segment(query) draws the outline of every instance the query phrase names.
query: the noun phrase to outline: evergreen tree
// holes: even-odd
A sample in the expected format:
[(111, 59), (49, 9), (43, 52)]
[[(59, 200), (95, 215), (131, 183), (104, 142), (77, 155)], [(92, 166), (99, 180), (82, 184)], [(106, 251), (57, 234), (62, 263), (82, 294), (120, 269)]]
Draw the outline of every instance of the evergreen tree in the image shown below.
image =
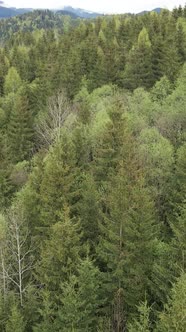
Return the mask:
[(125, 88), (133, 90), (140, 86), (142, 86), (148, 88), (152, 86), (152, 70), (151, 59), (152, 55), (151, 44), (148, 33), (146, 29), (147, 28), (143, 28), (138, 37), (138, 40), (137, 45), (134, 45), (129, 54), (128, 61), (126, 64), (126, 66), (124, 74), (124, 86)]
[(157, 325), (157, 332), (163, 332), (168, 331), (172, 332), (175, 331), (184, 332), (186, 328), (186, 313), (185, 315), (186, 307), (186, 277), (184, 273), (183, 273), (174, 285), (172, 290), (171, 297), (169, 300), (168, 305), (165, 306), (165, 310), (161, 313), (159, 317), (160, 319), (159, 323)]
[(76, 220), (70, 218), (68, 206), (65, 205), (63, 209), (59, 213), (58, 220), (55, 224), (50, 227), (49, 238), (45, 242), (42, 249), (41, 254), (41, 261), (38, 265), (38, 280), (40, 284), (45, 286), (50, 292), (54, 293), (53, 297), (53, 301), (55, 301), (55, 298), (59, 291), (61, 282), (66, 282), (72, 274), (73, 274), (77, 271), (77, 267), (79, 263), (80, 251), (80, 241), (79, 228)]
[(124, 327), (127, 316), (135, 312), (135, 306), (144, 299), (145, 294), (150, 294), (149, 289), (151, 282), (151, 275), (153, 264), (153, 260), (157, 231), (154, 215), (152, 202), (150, 200), (141, 180), (137, 180), (132, 184), (127, 177), (122, 165), (121, 168), (111, 185), (112, 190), (108, 195), (107, 202), (107, 213), (101, 226), (102, 234), (100, 238), (99, 251), (100, 258), (102, 262), (101, 265), (106, 272), (106, 277), (108, 284), (108, 291), (111, 297), (110, 300), (114, 307), (113, 309), (115, 313), (113, 319), (119, 331)]
[(11, 331), (20, 332), (24, 332), (25, 330), (25, 323), (22, 316), (20, 311), (17, 305), (15, 304), (13, 304), (11, 310), (11, 315), (10, 315), (8, 320), (6, 324), (6, 332), (13, 332)]
[(186, 61), (186, 37), (183, 27), (184, 26), (180, 23), (179, 23), (177, 28), (176, 45), (177, 43), (178, 53), (179, 59), (182, 64)]
[(15, 67), (11, 67), (8, 72), (6, 76), (5, 77), (4, 90), (5, 94), (12, 93), (16, 93), (18, 91), (22, 84), (22, 81)]
[(100, 286), (101, 282), (99, 270), (95, 267), (91, 261), (88, 258), (84, 261), (82, 261), (79, 267), (77, 276), (71, 276), (69, 282), (62, 284), (62, 294), (61, 301), (62, 305), (59, 309), (57, 318), (55, 323), (57, 327), (56, 330), (60, 330), (61, 328), (65, 331), (87, 331), (95, 331), (97, 326), (98, 318), (98, 311), (99, 307), (103, 302), (100, 301)]
[(79, 169), (75, 167), (76, 158), (74, 145), (70, 135), (67, 131), (63, 131), (60, 141), (56, 143), (54, 147), (52, 147), (50, 152), (45, 160), (43, 173), (42, 180), (40, 188), (41, 202), (40, 201), (41, 207), (41, 215), (42, 227), (48, 227), (57, 222), (63, 208), (66, 204), (69, 206), (71, 215), (73, 215), (75, 208), (75, 206), (79, 199), (80, 195), (80, 182), (80, 178)]
[(82, 243), (86, 243), (89, 247), (90, 251), (90, 255), (91, 254), (95, 255), (96, 248), (98, 243), (99, 235), (99, 222), (101, 215), (101, 213), (99, 203), (99, 194), (97, 190), (96, 189), (95, 183), (92, 177), (92, 176), (87, 175), (84, 180), (82, 184), (81, 191), (82, 189), (82, 196), (79, 202), (78, 207), (78, 213), (80, 217), (81, 223), (82, 236), (81, 241), (82, 239)]
[(11, 113), (10, 120), (8, 128), (8, 134), (9, 156), (14, 163), (28, 159), (32, 156), (33, 152), (32, 150), (33, 146), (33, 120), (32, 113), (28, 106), (28, 101), (26, 97), (20, 96), (16, 102), (14, 108)]
[(8, 72), (9, 66), (9, 61), (7, 57), (5, 56), (4, 51), (0, 49), (0, 69), (1, 67), (0, 72), (0, 95), (2, 96), (4, 92), (4, 90), (3, 92), (5, 78)]
[(139, 314), (139, 320), (135, 319), (132, 323), (129, 323), (128, 327), (128, 331), (131, 332), (149, 332), (151, 331), (150, 326), (150, 321), (149, 317), (150, 313), (150, 309), (147, 304), (147, 302), (143, 302), (138, 308)]
[(168, 95), (172, 92), (172, 87), (170, 81), (166, 78), (168, 77), (164, 76), (159, 80), (161, 81), (157, 81), (153, 88), (151, 92), (151, 94), (153, 101), (157, 101), (158, 103), (163, 104), (163, 103)]
[(154, 83), (162, 78), (165, 74), (165, 64), (164, 45), (164, 39), (162, 35), (157, 33), (158, 34), (154, 34), (152, 38), (152, 63), (153, 79), (153, 83)]
[(185, 241), (186, 233), (186, 212), (185, 203), (184, 203), (179, 210), (179, 213), (174, 219), (171, 223), (171, 228), (173, 233), (172, 246), (173, 256), (174, 254), (175, 269), (179, 275), (180, 271), (186, 271), (186, 245)]

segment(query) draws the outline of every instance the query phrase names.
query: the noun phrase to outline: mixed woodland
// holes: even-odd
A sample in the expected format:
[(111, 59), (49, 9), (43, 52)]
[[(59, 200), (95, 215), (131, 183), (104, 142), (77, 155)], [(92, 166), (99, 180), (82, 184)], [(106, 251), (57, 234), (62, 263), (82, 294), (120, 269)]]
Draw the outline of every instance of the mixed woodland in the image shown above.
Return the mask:
[(154, 12), (141, 15), (124, 15), (104, 16), (89, 20), (79, 19), (39, 11), (0, 21), (0, 228), (0, 332), (186, 332), (186, 8), (180, 6), (172, 11), (162, 10), (160, 14)]

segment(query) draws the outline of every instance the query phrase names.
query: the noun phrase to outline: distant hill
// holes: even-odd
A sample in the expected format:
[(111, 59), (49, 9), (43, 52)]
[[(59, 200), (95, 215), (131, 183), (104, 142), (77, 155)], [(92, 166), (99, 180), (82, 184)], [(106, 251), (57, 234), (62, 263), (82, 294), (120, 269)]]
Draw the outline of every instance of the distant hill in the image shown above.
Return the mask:
[(164, 8), (156, 8), (151, 11), (155, 12), (160, 13), (163, 9)]
[(0, 18), (12, 17), (13, 16), (17, 15), (17, 14), (16, 10), (12, 9), (13, 8), (8, 8), (1, 6), (0, 7)]
[[(100, 13), (88, 11), (80, 8), (74, 8), (70, 6), (66, 6), (63, 9), (59, 10), (53, 10), (53, 12), (54, 12), (61, 15), (67, 15), (71, 17), (73, 19), (82, 18), (89, 19), (93, 19), (99, 16), (101, 16), (105, 15)], [(18, 9), (13, 7), (11, 8), (3, 7), (5, 6), (0, 5), (0, 18), (8, 18), (27, 13), (34, 11), (30, 8), (18, 8)], [(162, 9), (163, 8), (156, 8), (151, 11), (155, 12), (160, 13)], [(151, 12), (149, 11), (143, 11), (138, 14), (138, 15), (142, 15)]]
[(7, 18), (12, 17), (26, 13), (32, 11), (32, 9), (28, 9), (22, 8), (18, 9), (14, 8), (9, 8), (2, 6), (0, 6), (0, 18)]
[(69, 16), (73, 19), (76, 19), (80, 17), (76, 14), (72, 12), (65, 10), (60, 10), (55, 13), (61, 15), (65, 16)]
[(103, 14), (89, 11), (82, 9), (78, 8), (74, 8), (70, 6), (65, 6), (63, 10), (74, 14), (78, 17), (83, 18), (89, 19), (99, 17), (97, 16), (102, 16)]
[(61, 33), (65, 30), (65, 32), (68, 28), (77, 26), (79, 22), (76, 15), (75, 19), (70, 16), (70, 20), (68, 20), (68, 27), (66, 25), (66, 21), (65, 17), (67, 17), (67, 13), (58, 14), (53, 11), (47, 10), (35, 10), (28, 12), (21, 15), (15, 15), (10, 17), (6, 17), (6, 19), (0, 18), (0, 44), (9, 39), (10, 38), (14, 39), (15, 35), (13, 35), (19, 31), (19, 33), (24, 32), (24, 33), (31, 32), (38, 30), (46, 30), (55, 29)]
[[(90, 19), (95, 18), (99, 16), (102, 16), (102, 14), (94, 12), (90, 12), (83, 9), (78, 8), (74, 8), (70, 6), (65, 6), (63, 9), (59, 10), (53, 10), (53, 12), (55, 12), (58, 14), (63, 15), (67, 15), (71, 17), (73, 19), (81, 18)], [(1, 5), (0, 6), (0, 18), (8, 18), (23, 14), (33, 11), (33, 9), (29, 8), (8, 8)]]
[(16, 15), (20, 15), (28, 13), (33, 11), (35, 9), (29, 8), (21, 8), (15, 9), (17, 8), (11, 8), (11, 9), (15, 10), (16, 14)]
[(142, 15), (146, 14), (150, 12), (154, 12), (159, 13), (164, 9), (162, 8), (156, 8), (150, 11), (143, 11), (139, 13), (138, 14), (138, 15)]

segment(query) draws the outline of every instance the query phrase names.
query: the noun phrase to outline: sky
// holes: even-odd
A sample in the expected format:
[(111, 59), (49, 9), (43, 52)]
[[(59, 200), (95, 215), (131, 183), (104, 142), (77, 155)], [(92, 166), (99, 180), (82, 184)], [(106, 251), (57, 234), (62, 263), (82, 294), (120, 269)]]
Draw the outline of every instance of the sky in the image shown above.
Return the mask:
[(46, 8), (50, 9), (61, 8), (66, 5), (69, 5), (75, 8), (81, 8), (92, 11), (96, 11), (106, 13), (127, 13), (125, 12), (137, 13), (144, 10), (151, 10), (155, 8), (160, 7), (164, 8), (171, 9), (180, 4), (184, 6), (186, 0), (132, 0), (128, 1), (122, 0), (80, 0), (5, 0), (4, 3), (10, 7), (25, 8)]

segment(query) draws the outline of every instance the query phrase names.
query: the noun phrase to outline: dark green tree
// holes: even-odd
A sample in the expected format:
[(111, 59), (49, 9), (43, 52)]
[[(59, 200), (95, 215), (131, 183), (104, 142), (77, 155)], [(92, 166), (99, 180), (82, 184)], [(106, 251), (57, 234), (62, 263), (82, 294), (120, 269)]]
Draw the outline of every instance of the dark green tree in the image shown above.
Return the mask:
[(152, 52), (151, 43), (149, 37), (148, 32), (146, 28), (143, 28), (138, 37), (138, 41), (136, 45), (134, 45), (129, 53), (128, 59), (125, 70), (123, 83), (125, 88), (133, 90), (140, 86), (148, 88), (152, 86), (152, 62), (151, 64), (152, 56)]
[(10, 117), (10, 121), (8, 127), (8, 135), (9, 157), (14, 163), (28, 159), (33, 155), (33, 119), (32, 112), (28, 106), (28, 101), (26, 97), (20, 96), (16, 102), (14, 108), (11, 113)]

